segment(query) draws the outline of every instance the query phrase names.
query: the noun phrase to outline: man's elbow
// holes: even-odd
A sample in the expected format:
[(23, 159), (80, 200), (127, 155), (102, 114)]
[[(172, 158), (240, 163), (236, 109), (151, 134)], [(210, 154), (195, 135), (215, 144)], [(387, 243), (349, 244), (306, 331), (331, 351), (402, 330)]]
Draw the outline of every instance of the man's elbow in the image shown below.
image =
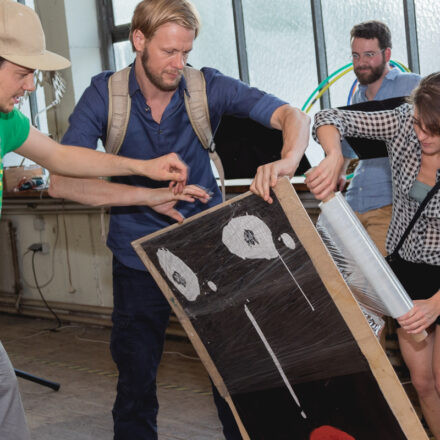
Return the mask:
[(295, 118), (297, 118), (303, 124), (308, 126), (306, 127), (310, 127), (311, 121), (311, 117), (307, 114), (298, 108), (293, 108), (292, 106), (292, 110), (294, 111)]
[(310, 128), (311, 120), (310, 116), (298, 108), (286, 104), (280, 107), (274, 114), (275, 118), (275, 126), (278, 125), (282, 128), (292, 123), (303, 127), (309, 130)]

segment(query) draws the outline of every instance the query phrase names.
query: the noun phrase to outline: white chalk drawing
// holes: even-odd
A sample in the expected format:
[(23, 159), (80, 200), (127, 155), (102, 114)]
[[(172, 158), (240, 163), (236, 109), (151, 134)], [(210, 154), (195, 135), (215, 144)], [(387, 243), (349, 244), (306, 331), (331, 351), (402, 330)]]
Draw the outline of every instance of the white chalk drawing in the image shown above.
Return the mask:
[(210, 289), (215, 292), (217, 291), (217, 287), (216, 284), (211, 281), (207, 281), (209, 282), (207, 284)]
[[(274, 244), (271, 231), (267, 225), (260, 219), (253, 215), (245, 215), (238, 217), (232, 218), (222, 231), (222, 240), (229, 251), (243, 259), (269, 259), (280, 258), (285, 267), (310, 307), (313, 312), (315, 310), (310, 301), (277, 250)], [(289, 237), (290, 241), (286, 238), (287, 243), (293, 242), (293, 239), (287, 234), (282, 234)]]
[(230, 252), (238, 256), (243, 259), (263, 259), (272, 259), (278, 257), (279, 255), (274, 245), (271, 232), (267, 225), (261, 220), (255, 216), (251, 215), (246, 215), (231, 219), (227, 225), (223, 228), (222, 235), (222, 240)]
[(178, 257), (165, 248), (160, 248), (157, 252), (159, 263), (169, 280), (188, 301), (195, 301), (200, 294), (200, 289), (198, 279), (194, 272)]
[(303, 418), (307, 418), (307, 416), (303, 410), (301, 409), (301, 405), (298, 398), (293, 389), (279, 361), (262, 331), (260, 327), (249, 308), (245, 304), (245, 312), (258, 334), (260, 338), (264, 344), (266, 349), (270, 355), (285, 384), (297, 405), (301, 410), (301, 415)]
[(280, 237), (279, 239), (282, 241), (285, 246), (293, 250), (296, 246), (294, 239), (288, 234), (287, 233), (283, 233)]

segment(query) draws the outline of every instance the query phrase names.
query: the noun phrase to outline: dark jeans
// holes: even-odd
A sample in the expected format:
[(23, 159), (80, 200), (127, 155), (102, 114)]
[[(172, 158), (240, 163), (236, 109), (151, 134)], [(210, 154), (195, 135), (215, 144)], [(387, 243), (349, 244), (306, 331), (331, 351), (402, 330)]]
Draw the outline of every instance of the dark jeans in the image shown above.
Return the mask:
[[(117, 259), (113, 257), (113, 272), (114, 308), (112, 316), (113, 323), (110, 350), (119, 372), (117, 395), (113, 408), (114, 430), (114, 440), (157, 440), (157, 415), (159, 407), (156, 394), (156, 379), (157, 371), (162, 354), (166, 328), (169, 320), (170, 308), (165, 298), (149, 273), (129, 268), (120, 263)], [(215, 400), (221, 421), (225, 427), (225, 435), (228, 440), (242, 439), (228, 406), (222, 398), (215, 393)]]

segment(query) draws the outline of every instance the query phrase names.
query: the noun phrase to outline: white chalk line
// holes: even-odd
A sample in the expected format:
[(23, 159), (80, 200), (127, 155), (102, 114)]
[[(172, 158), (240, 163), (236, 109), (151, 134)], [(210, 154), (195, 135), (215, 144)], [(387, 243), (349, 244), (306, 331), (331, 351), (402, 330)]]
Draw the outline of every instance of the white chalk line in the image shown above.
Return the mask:
[(284, 261), (281, 255), (279, 253), (279, 257), (283, 263), (288, 272), (289, 273), (299, 289), (309, 305), (312, 311), (315, 311), (315, 309), (306, 295), (301, 287)]
[[(298, 407), (301, 409), (301, 406), (299, 400), (289, 382), (287, 377), (284, 372), (280, 363), (272, 349), (269, 344), (261, 329), (255, 319), (253, 315), (246, 305), (244, 305), (245, 311), (249, 319), (253, 325), (265, 346), (277, 368), (285, 384), (293, 398)], [(306, 414), (302, 410), (300, 415), (304, 418), (307, 418)]]

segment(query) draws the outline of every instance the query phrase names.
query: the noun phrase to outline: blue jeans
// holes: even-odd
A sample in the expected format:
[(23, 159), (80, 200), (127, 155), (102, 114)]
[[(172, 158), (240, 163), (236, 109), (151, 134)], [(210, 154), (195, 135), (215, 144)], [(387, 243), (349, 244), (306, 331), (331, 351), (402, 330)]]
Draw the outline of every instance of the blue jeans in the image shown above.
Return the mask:
[[(156, 375), (162, 354), (166, 329), (169, 320), (170, 308), (164, 296), (149, 273), (129, 268), (120, 263), (117, 259), (113, 257), (113, 272), (114, 306), (112, 317), (113, 324), (110, 349), (119, 372), (117, 395), (113, 408), (114, 440), (157, 440), (157, 415), (159, 406), (156, 394)], [(230, 409), (221, 397), (215, 394), (215, 402), (228, 440), (241, 439)]]

